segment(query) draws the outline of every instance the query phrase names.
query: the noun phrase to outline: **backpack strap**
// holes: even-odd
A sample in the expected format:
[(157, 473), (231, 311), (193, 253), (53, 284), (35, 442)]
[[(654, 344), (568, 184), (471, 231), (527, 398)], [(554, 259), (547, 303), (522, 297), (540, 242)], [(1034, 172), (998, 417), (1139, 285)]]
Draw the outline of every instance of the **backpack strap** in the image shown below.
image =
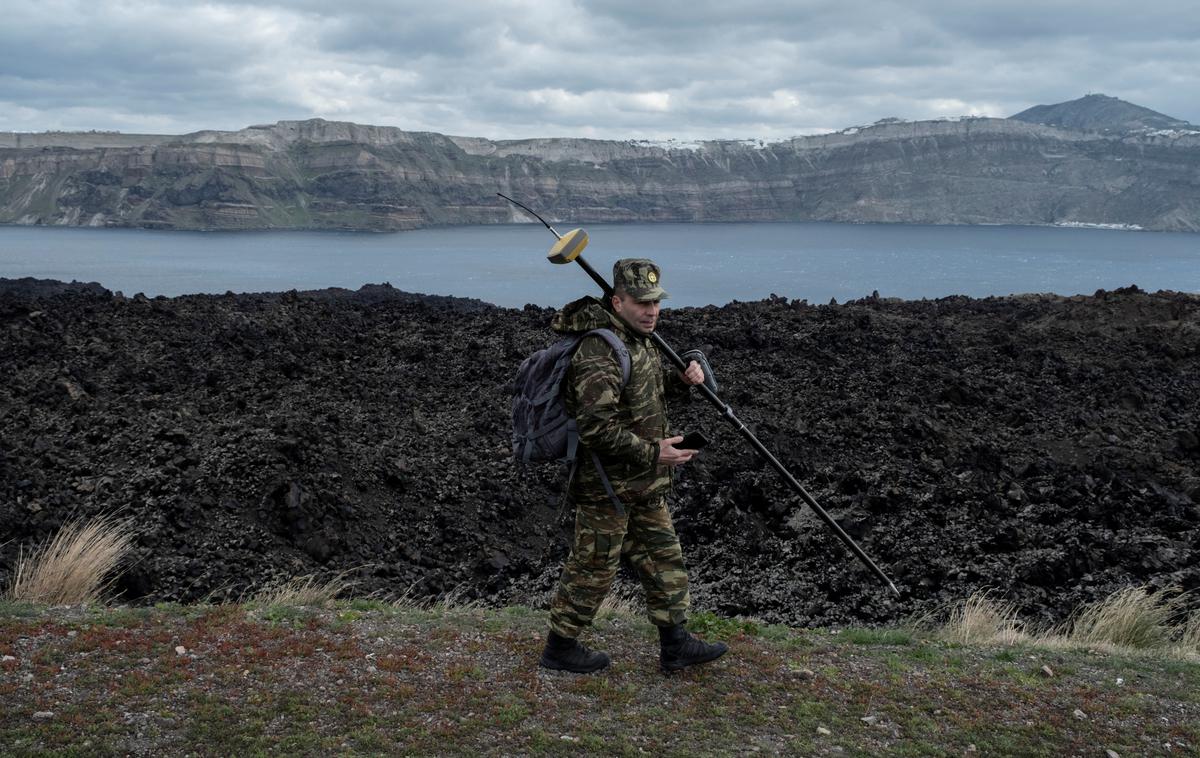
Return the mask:
[(566, 459), (574, 462), (576, 458), (580, 437), (579, 437), (577, 421), (573, 418), (568, 418), (566, 425), (566, 442), (567, 446), (566, 455)]
[[(622, 378), (620, 387), (622, 391), (629, 382), (631, 374), (631, 358), (627, 346), (612, 330), (605, 328), (596, 328), (585, 333), (580, 338), (593, 335), (602, 337), (615, 352), (621, 369)], [(610, 481), (596, 453), (589, 450), (590, 455), (607, 493), (618, 514), (625, 515), (625, 510)], [(568, 427), (568, 458), (574, 461), (574, 455), (580, 438), (573, 418)], [(573, 478), (575, 470), (575, 463), (573, 463), (568, 479), (568, 486)]]
[(596, 453), (589, 451), (597, 471), (601, 479), (606, 491), (618, 514), (624, 516), (625, 510), (621, 501), (616, 494)]
[(597, 328), (582, 334), (583, 337), (594, 335), (602, 337), (615, 352), (621, 369), (622, 376), (621, 389), (623, 390), (630, 380), (631, 372), (631, 359), (628, 348), (624, 343), (610, 328)]

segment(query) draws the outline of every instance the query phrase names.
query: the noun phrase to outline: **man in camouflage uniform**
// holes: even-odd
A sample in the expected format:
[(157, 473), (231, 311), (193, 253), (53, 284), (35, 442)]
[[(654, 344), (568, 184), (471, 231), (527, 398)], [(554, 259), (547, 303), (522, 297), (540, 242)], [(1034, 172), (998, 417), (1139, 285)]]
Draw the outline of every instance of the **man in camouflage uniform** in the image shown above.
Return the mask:
[[(589, 296), (571, 303), (556, 315), (551, 328), (560, 333), (576, 333), (598, 328), (609, 328), (626, 344), (630, 354), (630, 381), (621, 389), (621, 365), (612, 347), (596, 334), (583, 339), (573, 357), (564, 383), (565, 407), (577, 421), (580, 440), (579, 463), (568, 489), (576, 509), (575, 540), (551, 608), (549, 637), (539, 664), (545, 667), (582, 673), (603, 669), (611, 661), (607, 654), (590, 650), (576, 640), (582, 629), (589, 625), (612, 584), (622, 556), (634, 567), (644, 589), (649, 618), (660, 630), (662, 668), (672, 671), (716, 659), (728, 650), (724, 643), (708, 644), (688, 634), (684, 625), (689, 604), (688, 581), (680, 547), (665, 500), (671, 486), (670, 468), (688, 462), (697, 452), (674, 448), (682, 436), (669, 437), (665, 400), (668, 387), (682, 395), (705, 378), (699, 365), (693, 361), (683, 374), (664, 368), (649, 335), (654, 330), (665, 293), (660, 284), (660, 267), (645, 259), (620, 259), (614, 266), (614, 293), (608, 306)], [(622, 508), (614, 503), (592, 458), (594, 451)]]

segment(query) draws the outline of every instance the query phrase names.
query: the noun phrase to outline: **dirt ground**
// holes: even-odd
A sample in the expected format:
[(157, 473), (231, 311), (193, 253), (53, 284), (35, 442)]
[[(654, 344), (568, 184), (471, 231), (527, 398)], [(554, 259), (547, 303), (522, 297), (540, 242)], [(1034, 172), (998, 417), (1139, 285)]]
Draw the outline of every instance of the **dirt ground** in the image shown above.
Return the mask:
[[(1128, 583), (1200, 588), (1200, 296), (1130, 288), (1083, 297), (950, 298), (909, 302), (869, 298), (844, 304), (815, 305), (784, 299), (664, 311), (660, 332), (675, 348), (705, 347), (713, 363), (724, 399), (895, 581), (903, 595), (895, 602), (707, 403), (697, 400), (671, 408), (676, 430), (701, 429), (714, 444), (678, 474), (672, 504), (699, 608), (803, 626), (896, 621), (989, 586), (1015, 601), (1026, 617), (1051, 621)], [(0, 279), (0, 582), (8, 581), (20, 549), (46, 537), (71, 516), (113, 512), (133, 517), (138, 533), (136, 554), (117, 586), (126, 602), (234, 599), (275, 578), (350, 570), (358, 593), (441, 595), (538, 604), (556, 580), (570, 523), (558, 511), (563, 473), (550, 466), (523, 471), (510, 460), (509, 383), (523, 357), (550, 342), (551, 308), (503, 309), (475, 301), (410, 295), (382, 284), (349, 291), (154, 298), (120, 296), (95, 285)]]
[(0, 602), (0, 741), (7, 755), (229, 755), (356, 756), (595, 755), (1014, 756), (1018, 757), (1196, 755), (1200, 740), (1200, 666), (1161, 657), (1082, 650), (965, 646), (920, 633), (885, 628), (806, 630), (738, 622), (707, 614), (692, 617), (706, 635), (728, 640), (731, 652), (714, 663), (666, 676), (658, 668), (657, 635), (648, 621), (622, 613), (600, 617), (587, 639), (613, 656), (613, 666), (588, 677), (537, 668), (547, 614), (516, 605), (498, 609), (396, 607), (370, 600), (349, 600), (328, 608), (248, 604), (117, 607), (36, 607)]

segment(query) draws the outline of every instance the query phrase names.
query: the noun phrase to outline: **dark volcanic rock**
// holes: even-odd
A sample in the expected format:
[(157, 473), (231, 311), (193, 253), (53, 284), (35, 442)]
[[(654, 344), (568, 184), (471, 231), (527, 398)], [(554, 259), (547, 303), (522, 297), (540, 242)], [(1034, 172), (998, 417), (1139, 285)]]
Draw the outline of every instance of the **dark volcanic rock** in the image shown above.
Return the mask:
[[(697, 401), (671, 411), (676, 429), (702, 429), (715, 443), (677, 476), (673, 505), (700, 606), (800, 624), (890, 621), (991, 586), (1018, 602), (1026, 614), (1051, 620), (1126, 583), (1200, 587), (1200, 297), (1132, 288), (1087, 297), (951, 298), (917, 303), (869, 299), (821, 307), (782, 299), (666, 312), (662, 332), (677, 348), (706, 345), (728, 403), (898, 584), (905, 595), (896, 603), (705, 402)], [(20, 548), (47, 537), (70, 516), (114, 512), (137, 518), (138, 554), (119, 585), (129, 601), (233, 597), (274, 578), (354, 568), (359, 590), (540, 601), (555, 581), (568, 524), (558, 516), (560, 473), (550, 468), (521, 471), (509, 459), (508, 383), (522, 357), (549, 342), (550, 309), (509, 310), (452, 298), (426, 298), (379, 286), (349, 291), (156, 298), (116, 296), (99, 286), (25, 281), (0, 284), (0, 583), (9, 580)]]

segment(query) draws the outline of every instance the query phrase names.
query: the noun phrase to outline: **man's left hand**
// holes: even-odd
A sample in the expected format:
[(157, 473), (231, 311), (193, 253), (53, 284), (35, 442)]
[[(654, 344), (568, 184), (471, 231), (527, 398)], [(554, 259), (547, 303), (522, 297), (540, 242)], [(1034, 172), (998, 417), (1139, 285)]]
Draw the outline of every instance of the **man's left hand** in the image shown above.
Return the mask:
[(688, 365), (687, 369), (679, 374), (683, 382), (688, 385), (698, 385), (704, 383), (704, 374), (703, 370), (698, 362), (693, 361)]

